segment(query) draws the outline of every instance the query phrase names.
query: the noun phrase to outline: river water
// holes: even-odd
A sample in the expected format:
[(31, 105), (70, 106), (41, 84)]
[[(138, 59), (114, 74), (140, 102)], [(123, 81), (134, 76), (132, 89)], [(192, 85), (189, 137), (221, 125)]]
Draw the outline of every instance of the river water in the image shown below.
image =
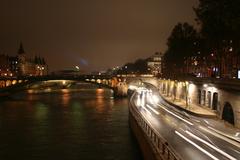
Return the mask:
[(93, 86), (81, 83), (79, 89), (61, 89), (55, 90), (47, 89), (47, 91), (37, 90), (28, 90), (28, 92), (17, 93), (12, 95), (11, 98), (0, 100), (0, 159), (3, 160), (33, 160), (37, 159), (42, 160), (131, 160), (135, 160), (142, 159), (141, 154), (134, 138), (129, 128), (128, 117), (128, 103), (127, 99), (113, 99), (111, 90), (103, 89), (98, 89)]

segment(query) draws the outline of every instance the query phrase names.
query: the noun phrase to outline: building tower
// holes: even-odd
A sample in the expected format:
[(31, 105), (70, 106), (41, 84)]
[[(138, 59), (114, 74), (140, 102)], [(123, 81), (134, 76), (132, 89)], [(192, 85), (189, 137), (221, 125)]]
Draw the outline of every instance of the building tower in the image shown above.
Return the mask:
[(152, 56), (151, 56), (147, 63), (148, 67), (148, 72), (149, 70), (151, 74), (155, 76), (162, 76), (162, 53), (157, 52)]
[(26, 74), (26, 54), (23, 47), (22, 43), (20, 43), (20, 46), (18, 50), (18, 56), (17, 54), (18, 60), (18, 65), (19, 71), (19, 75), (22, 76)]

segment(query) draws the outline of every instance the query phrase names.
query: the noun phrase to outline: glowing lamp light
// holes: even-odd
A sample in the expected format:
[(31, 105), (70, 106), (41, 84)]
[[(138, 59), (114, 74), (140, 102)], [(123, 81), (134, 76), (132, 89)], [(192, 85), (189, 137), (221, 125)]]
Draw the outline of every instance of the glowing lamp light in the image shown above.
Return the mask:
[(193, 84), (189, 84), (189, 95), (192, 95), (194, 93), (195, 87)]
[(131, 90), (136, 90), (138, 88), (135, 86), (131, 85), (130, 84), (128, 88)]
[(153, 95), (152, 98), (153, 101), (156, 105), (159, 101), (159, 99), (157, 95)]
[(96, 93), (99, 94), (103, 93), (104, 91), (105, 90), (101, 88), (97, 88), (99, 89), (96, 89)]

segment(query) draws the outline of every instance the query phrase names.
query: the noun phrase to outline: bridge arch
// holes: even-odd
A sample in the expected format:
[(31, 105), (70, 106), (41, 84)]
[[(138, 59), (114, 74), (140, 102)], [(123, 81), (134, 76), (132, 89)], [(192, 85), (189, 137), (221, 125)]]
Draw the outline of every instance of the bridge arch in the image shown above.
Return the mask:
[(208, 91), (207, 94), (207, 107), (211, 108), (211, 91)]
[(6, 87), (9, 86), (11, 86), (12, 85), (12, 81), (11, 80), (7, 80), (6, 83)]
[(213, 97), (212, 106), (213, 110), (218, 110), (218, 93), (216, 92), (213, 93)]
[(205, 106), (206, 104), (206, 90), (203, 90), (202, 93), (202, 97), (201, 95), (202, 99), (202, 105)]
[(4, 88), (5, 86), (5, 82), (6, 81), (2, 80), (0, 82), (0, 88)]
[(223, 109), (222, 115), (222, 119), (228, 122), (229, 122), (229, 123), (234, 125), (234, 112), (232, 106), (229, 102), (226, 102)]
[(198, 104), (201, 105), (201, 98), (202, 94), (201, 96), (201, 91), (202, 90), (198, 89)]
[(95, 81), (99, 84), (102, 83), (102, 80), (98, 79)]

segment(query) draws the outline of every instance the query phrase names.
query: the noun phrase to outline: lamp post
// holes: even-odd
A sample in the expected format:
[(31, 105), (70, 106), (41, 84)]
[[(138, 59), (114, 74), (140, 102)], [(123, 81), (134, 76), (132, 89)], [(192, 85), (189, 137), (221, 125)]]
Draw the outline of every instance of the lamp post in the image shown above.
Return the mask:
[(176, 99), (177, 89), (177, 82), (176, 79), (173, 83), (173, 101), (177, 100)]
[(166, 83), (166, 94), (168, 98), (169, 95), (169, 80), (167, 80)]
[(185, 95), (186, 99), (186, 108), (189, 106), (188, 101), (188, 96), (189, 84), (186, 80), (185, 83), (185, 89), (186, 97)]

